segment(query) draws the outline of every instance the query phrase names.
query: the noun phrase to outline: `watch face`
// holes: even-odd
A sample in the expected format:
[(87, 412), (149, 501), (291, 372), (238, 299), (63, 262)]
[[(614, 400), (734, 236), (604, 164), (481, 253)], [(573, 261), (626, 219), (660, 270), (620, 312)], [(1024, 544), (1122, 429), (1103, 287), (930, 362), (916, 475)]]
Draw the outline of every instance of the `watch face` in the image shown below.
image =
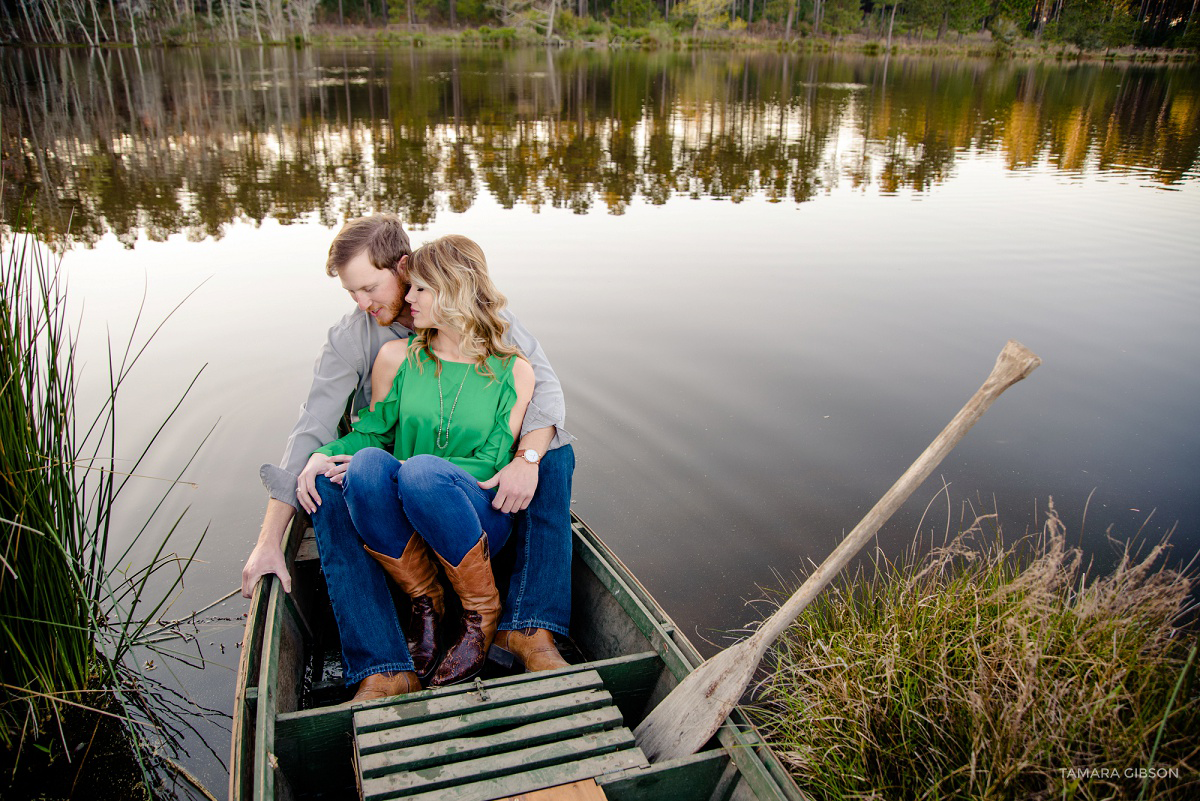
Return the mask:
[(539, 461), (539, 456), (537, 452), (530, 449), (526, 449), (523, 453), (523, 457), (527, 462), (535, 464)]

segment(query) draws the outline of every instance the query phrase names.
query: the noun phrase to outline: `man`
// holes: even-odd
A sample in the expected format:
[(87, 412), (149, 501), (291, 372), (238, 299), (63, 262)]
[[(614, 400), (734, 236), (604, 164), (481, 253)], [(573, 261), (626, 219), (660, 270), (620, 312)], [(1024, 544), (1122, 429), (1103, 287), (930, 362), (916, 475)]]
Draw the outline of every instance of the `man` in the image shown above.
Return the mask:
[[(313, 512), (321, 501), (315, 486), (319, 476), (306, 467), (311, 452), (337, 438), (337, 427), (349, 400), (355, 415), (370, 402), (370, 371), (380, 347), (387, 341), (412, 335), (404, 270), (411, 248), (398, 216), (380, 214), (348, 221), (330, 246), (326, 269), (351, 295), (358, 307), (332, 327), (315, 366), (312, 386), (279, 465), (263, 465), (259, 473), (270, 496), (258, 540), (242, 571), (242, 594), (249, 598), (261, 575), (275, 573), (290, 593), (291, 582), (281, 547), (282, 538), (298, 507)], [(528, 670), (543, 670), (566, 665), (554, 645), (553, 632), (566, 636), (570, 610), (570, 494), (574, 457), (570, 434), (564, 429), (565, 405), (560, 384), (536, 339), (506, 310), (501, 313), (510, 323), (509, 339), (520, 348), (534, 368), (536, 384), (513, 460), (482, 487), (498, 488), (493, 505), (504, 512), (526, 511), (516, 519), (514, 569), (492, 652), (503, 662), (519, 661)], [(315, 522), (323, 570), (354, 577), (328, 583), (342, 639), (347, 683), (360, 682), (355, 701), (383, 697), (414, 689), (411, 666), (383, 571), (360, 546), (345, 547), (346, 538), (331, 537), (323, 528), (333, 524)]]

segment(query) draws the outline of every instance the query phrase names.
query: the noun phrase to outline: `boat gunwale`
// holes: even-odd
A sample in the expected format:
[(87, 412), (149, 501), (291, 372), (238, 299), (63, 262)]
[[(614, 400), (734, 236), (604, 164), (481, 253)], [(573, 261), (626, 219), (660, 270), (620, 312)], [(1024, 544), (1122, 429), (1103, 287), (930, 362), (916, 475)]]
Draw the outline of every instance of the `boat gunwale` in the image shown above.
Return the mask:
[[(650, 614), (651, 620), (660, 631), (665, 648), (677, 651), (680, 663), (687, 668), (686, 672), (677, 672), (665, 653), (659, 651), (665, 666), (680, 681), (704, 662), (704, 658), (658, 602), (616, 554), (583, 519), (572, 511), (572, 528), (583, 541), (597, 551), (608, 567), (632, 592), (641, 607)], [(768, 779), (788, 801), (808, 801), (808, 797), (800, 788), (745, 712), (739, 706), (734, 708), (726, 718), (733, 726), (723, 724), (716, 734), (717, 740), (728, 752), (747, 782), (753, 779), (747, 769), (762, 768), (768, 775)], [(753, 763), (746, 760), (747, 754), (754, 754)], [(768, 788), (755, 788), (756, 794)]]
[[(271, 760), (274, 750), (274, 726), (278, 716), (274, 713), (277, 700), (273, 687), (264, 694), (262, 685), (268, 676), (264, 654), (278, 653), (279, 642), (267, 643), (267, 632), (279, 632), (279, 627), (269, 626), (269, 613), (283, 604), (277, 599), (283, 594), (282, 582), (272, 573), (262, 576), (255, 586), (247, 613), (236, 682), (232, 716), (229, 796), (231, 800), (245, 798), (248, 790), (251, 797), (260, 797), (259, 791), (273, 784), (263, 769)], [(286, 530), (281, 545), (289, 575), (296, 577), (295, 560), (305, 533), (311, 524), (307, 515), (297, 514)], [(253, 723), (254, 737), (250, 744), (244, 742), (246, 731)], [(267, 738), (260, 737), (262, 721), (268, 721)]]

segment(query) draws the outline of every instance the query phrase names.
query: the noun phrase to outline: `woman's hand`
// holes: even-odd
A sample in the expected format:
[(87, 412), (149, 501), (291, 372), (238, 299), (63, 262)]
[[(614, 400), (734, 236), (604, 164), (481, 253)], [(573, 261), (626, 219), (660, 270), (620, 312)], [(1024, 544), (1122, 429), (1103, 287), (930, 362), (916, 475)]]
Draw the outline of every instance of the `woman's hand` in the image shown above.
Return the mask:
[(327, 473), (333, 463), (332, 458), (321, 453), (314, 453), (299, 475), (297, 483), (297, 498), (299, 505), (311, 516), (321, 504), (321, 500), (315, 486), (316, 477)]
[(331, 463), (324, 475), (334, 483), (339, 485), (343, 484), (345, 474), (353, 455), (335, 455), (329, 458)]

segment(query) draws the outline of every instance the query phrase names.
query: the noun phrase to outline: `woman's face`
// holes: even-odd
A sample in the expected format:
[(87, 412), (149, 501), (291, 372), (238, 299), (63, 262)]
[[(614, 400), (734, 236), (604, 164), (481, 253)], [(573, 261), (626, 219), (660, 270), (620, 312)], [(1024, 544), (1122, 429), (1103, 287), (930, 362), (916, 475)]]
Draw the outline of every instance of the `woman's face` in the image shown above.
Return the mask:
[(432, 308), (435, 295), (433, 290), (410, 276), (410, 287), (404, 299), (410, 304), (414, 327), (419, 328), (437, 328), (436, 321), (432, 314)]

